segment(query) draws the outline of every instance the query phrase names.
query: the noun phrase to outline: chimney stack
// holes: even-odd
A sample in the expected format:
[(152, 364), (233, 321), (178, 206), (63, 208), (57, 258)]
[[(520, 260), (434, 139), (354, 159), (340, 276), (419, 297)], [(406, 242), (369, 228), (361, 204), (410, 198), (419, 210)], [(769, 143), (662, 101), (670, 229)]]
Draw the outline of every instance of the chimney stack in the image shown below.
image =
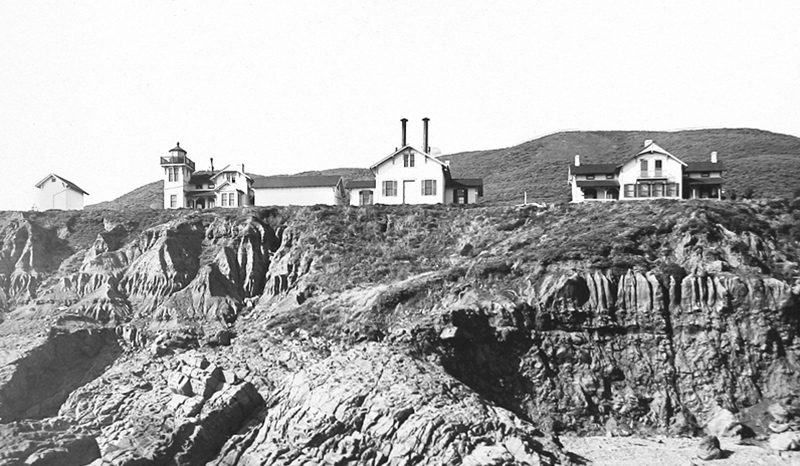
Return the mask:
[(428, 134), (428, 128), (429, 118), (422, 118), (423, 122), (423, 150), (426, 154), (430, 152), (428, 144), (429, 137)]
[(712, 151), (711, 154), (711, 163), (716, 163), (718, 162), (717, 151)]
[(407, 121), (406, 117), (401, 119), (402, 132), (401, 147), (405, 147), (407, 144), (407, 131), (406, 127), (408, 119)]
[(644, 147), (646, 147), (653, 143), (653, 141), (649, 139), (648, 139), (644, 141)]
[(210, 171), (212, 172), (214, 171), (213, 158), (214, 157), (210, 158)]
[(578, 167), (579, 165), (580, 167), (580, 155), (578, 155), (576, 154), (574, 158), (574, 166)]

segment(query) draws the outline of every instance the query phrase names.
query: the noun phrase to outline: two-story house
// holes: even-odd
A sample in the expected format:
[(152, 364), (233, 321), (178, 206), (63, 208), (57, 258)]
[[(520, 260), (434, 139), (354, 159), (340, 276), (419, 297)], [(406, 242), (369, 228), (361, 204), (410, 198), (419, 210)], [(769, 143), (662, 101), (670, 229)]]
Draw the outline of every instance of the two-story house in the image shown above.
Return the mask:
[(718, 160), (717, 153), (712, 151), (710, 162), (686, 163), (664, 149), (651, 140), (646, 140), (643, 149), (622, 164), (583, 164), (578, 154), (569, 168), (568, 176), (573, 202), (623, 200), (645, 200), (657, 198), (677, 199), (686, 198), (720, 198), (722, 190), (724, 167)]
[(384, 157), (370, 167), (375, 179), (350, 181), (345, 187), (350, 194), (350, 205), (387, 204), (391, 205), (408, 204), (462, 204), (475, 203), (483, 194), (483, 179), (452, 179), (449, 162), (440, 160), (431, 154), (428, 138), (429, 118), (423, 118), (423, 141), (421, 150), (407, 144), (407, 118), (401, 120), (401, 144), (399, 149)]
[(253, 205), (252, 179), (244, 170), (244, 165), (229, 165), (219, 170), (214, 170), (212, 158), (210, 170), (195, 171), (195, 163), (187, 157), (187, 153), (179, 144), (169, 151), (169, 157), (160, 157), (160, 163), (164, 170), (164, 209), (187, 208), (194, 208), (198, 209), (218, 207), (236, 207)]

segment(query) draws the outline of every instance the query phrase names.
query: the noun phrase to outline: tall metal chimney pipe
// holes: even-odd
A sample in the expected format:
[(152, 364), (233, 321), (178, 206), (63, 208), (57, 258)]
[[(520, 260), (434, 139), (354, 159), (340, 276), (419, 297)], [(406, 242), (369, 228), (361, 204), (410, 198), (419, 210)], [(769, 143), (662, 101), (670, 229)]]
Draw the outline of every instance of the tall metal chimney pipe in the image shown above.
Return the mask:
[(423, 118), (423, 151), (426, 153), (430, 153), (428, 142), (429, 141), (428, 130), (429, 118), (425, 117), (427, 118)]
[(401, 147), (405, 147), (407, 144), (407, 131), (406, 127), (407, 123), (408, 120), (406, 118), (402, 118), (401, 121), (402, 130), (402, 134)]

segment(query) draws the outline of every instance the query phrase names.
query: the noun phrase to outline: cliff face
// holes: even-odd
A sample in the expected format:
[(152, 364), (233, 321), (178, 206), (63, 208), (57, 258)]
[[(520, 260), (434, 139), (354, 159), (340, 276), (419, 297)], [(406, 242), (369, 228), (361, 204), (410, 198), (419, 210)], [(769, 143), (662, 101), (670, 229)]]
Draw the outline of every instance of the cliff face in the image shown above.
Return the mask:
[[(245, 209), (241, 211), (137, 213), (5, 214), (0, 219), (0, 428), (0, 458), (12, 464), (42, 457), (67, 459), (101, 455), (110, 464), (299, 464), (310, 461), (344, 464), (483, 464), (494, 461), (549, 464), (570, 459), (550, 436), (553, 431), (694, 433), (722, 408), (735, 412), (775, 401), (793, 411), (800, 388), (800, 285), (795, 280), (800, 249), (800, 205), (780, 201), (769, 204), (660, 202), (530, 209), (415, 207)], [(19, 444), (22, 433), (37, 440)]]

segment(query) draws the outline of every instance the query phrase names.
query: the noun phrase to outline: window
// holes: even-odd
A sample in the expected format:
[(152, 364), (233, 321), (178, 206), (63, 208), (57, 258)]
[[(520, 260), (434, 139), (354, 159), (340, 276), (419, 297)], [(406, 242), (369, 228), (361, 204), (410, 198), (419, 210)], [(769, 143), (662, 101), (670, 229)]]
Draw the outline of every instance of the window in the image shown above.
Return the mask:
[(197, 189), (202, 189), (203, 187), (203, 185), (201, 184), (196, 184), (195, 187)]
[(663, 197), (664, 195), (664, 184), (659, 183), (653, 185), (653, 197)]
[(231, 206), (232, 207), (237, 205), (237, 203), (235, 197), (235, 193), (230, 193), (228, 194), (229, 200), (229, 206)]
[(594, 180), (595, 178), (595, 176), (593, 175), (586, 175), (586, 180)]
[(662, 176), (662, 160), (655, 160), (655, 176), (658, 177)]
[(422, 180), (422, 195), (429, 196), (436, 195), (436, 180)]
[(213, 189), (215, 188), (215, 184), (213, 183), (209, 183), (208, 185), (208, 189)]
[(710, 175), (710, 173), (708, 172), (702, 172), (701, 175), (701, 177), (709, 177)]
[(360, 192), (360, 205), (372, 205), (373, 203), (373, 192), (370, 190), (363, 190), (361, 191)]
[(404, 167), (414, 167), (414, 154), (413, 152), (409, 152), (404, 154)]
[(638, 187), (638, 196), (636, 197), (650, 197), (650, 185), (646, 184), (639, 184)]
[(635, 196), (635, 185), (631, 184), (626, 184), (624, 187), (624, 196), (627, 198), (634, 198)]
[(606, 177), (607, 180), (612, 180), (614, 179), (614, 175), (612, 174), (607, 174)]
[(235, 183), (236, 179), (235, 173), (226, 173), (225, 176), (227, 181), (231, 183)]
[(667, 196), (670, 197), (677, 197), (677, 183), (668, 183), (667, 186)]
[(227, 195), (226, 193), (222, 193), (221, 196), (221, 206), (226, 207), (227, 205)]
[(397, 181), (383, 181), (382, 186), (382, 196), (388, 197), (397, 196)]
[(179, 181), (179, 167), (167, 167), (168, 177), (168, 181), (172, 182)]
[(640, 163), (640, 170), (642, 174), (646, 174), (648, 170), (648, 161), (646, 160), (641, 160)]
[(176, 208), (177, 206), (177, 195), (171, 195), (170, 198), (170, 207), (172, 208)]

